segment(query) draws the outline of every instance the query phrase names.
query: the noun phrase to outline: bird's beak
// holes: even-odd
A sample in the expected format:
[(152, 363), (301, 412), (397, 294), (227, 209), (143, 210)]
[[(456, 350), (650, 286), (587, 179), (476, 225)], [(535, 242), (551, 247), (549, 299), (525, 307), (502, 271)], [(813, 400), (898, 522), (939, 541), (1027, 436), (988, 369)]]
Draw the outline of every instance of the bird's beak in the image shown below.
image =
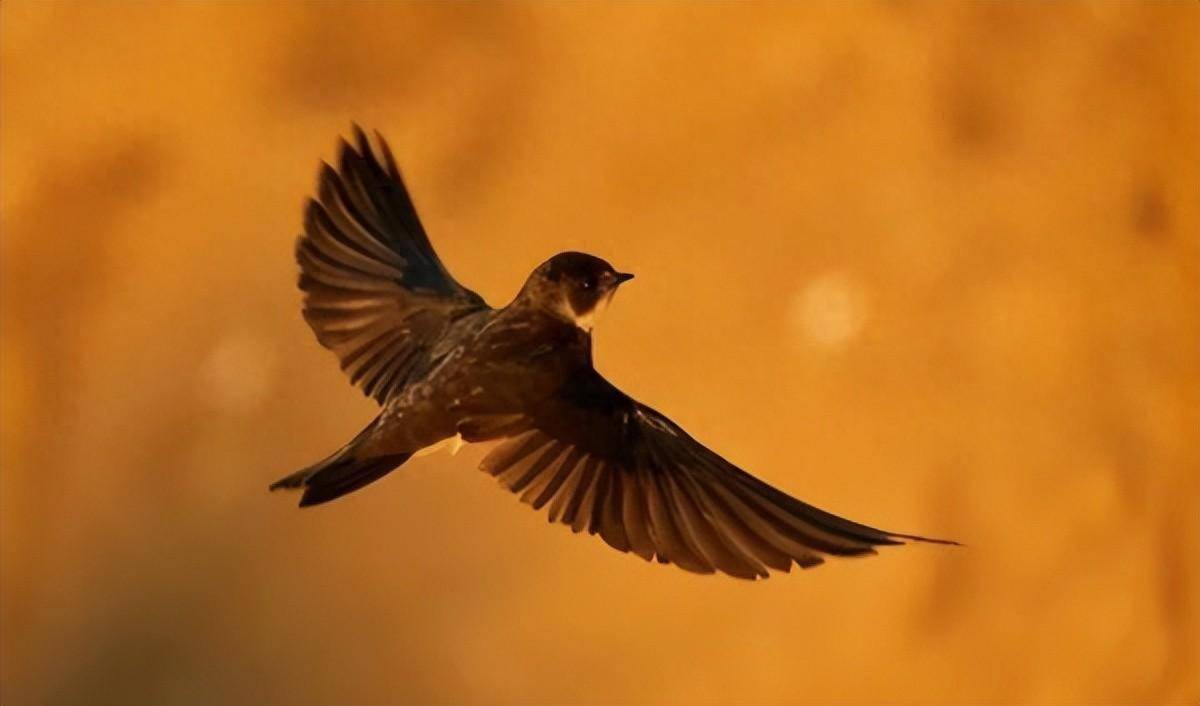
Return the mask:
[(619, 285), (634, 278), (634, 275), (630, 273), (616, 273), (616, 284)]

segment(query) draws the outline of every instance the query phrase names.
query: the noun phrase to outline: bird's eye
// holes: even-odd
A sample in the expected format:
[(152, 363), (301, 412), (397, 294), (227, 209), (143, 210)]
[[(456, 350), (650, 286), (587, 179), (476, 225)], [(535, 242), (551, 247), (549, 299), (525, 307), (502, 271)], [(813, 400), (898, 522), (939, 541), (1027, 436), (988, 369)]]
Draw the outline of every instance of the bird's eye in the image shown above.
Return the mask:
[(590, 289), (594, 287), (596, 283), (593, 278), (588, 278), (582, 281), (582, 287), (585, 289)]

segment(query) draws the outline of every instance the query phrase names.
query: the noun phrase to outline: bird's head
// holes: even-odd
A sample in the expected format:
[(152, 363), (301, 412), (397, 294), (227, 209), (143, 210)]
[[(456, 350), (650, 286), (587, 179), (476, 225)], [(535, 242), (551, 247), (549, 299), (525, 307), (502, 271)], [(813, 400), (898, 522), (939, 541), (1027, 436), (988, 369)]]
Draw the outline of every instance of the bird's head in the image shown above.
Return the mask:
[(537, 306), (586, 330), (590, 330), (598, 313), (606, 307), (621, 284), (633, 278), (632, 274), (618, 272), (606, 261), (597, 257), (577, 252), (565, 252), (556, 255), (543, 263), (531, 273), (519, 297), (531, 304)]

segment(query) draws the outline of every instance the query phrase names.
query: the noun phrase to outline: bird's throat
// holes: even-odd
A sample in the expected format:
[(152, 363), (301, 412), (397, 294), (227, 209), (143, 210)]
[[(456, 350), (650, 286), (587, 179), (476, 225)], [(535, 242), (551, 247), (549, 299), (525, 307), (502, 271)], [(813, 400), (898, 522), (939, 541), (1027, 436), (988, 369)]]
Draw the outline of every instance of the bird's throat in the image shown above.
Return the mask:
[(615, 293), (615, 290), (600, 298), (590, 310), (584, 313), (580, 313), (575, 311), (568, 298), (564, 297), (560, 307), (560, 311), (564, 317), (586, 332), (591, 332), (598, 317), (606, 311)]

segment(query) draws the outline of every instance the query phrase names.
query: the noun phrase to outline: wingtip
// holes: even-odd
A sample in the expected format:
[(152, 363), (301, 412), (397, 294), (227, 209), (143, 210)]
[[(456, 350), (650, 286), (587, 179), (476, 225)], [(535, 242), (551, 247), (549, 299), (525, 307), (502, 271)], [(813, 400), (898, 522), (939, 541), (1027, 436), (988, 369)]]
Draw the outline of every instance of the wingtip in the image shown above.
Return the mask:
[(815, 554), (808, 556), (792, 557), (792, 561), (802, 570), (808, 570), (822, 566), (826, 563), (824, 557)]
[(385, 166), (391, 177), (399, 181), (401, 180), (401, 174), (388, 143), (382, 134), (378, 130), (374, 130), (374, 134), (384, 160)]
[[(317, 194), (321, 194), (327, 192), (331, 185), (336, 182), (338, 178), (336, 169), (327, 161), (321, 160), (318, 167), (315, 181)], [(304, 207), (307, 211), (309, 202), (313, 201), (313, 198), (306, 198)]]
[(312, 198), (307, 198), (303, 208), (303, 223), (306, 233), (310, 233), (312, 221), (316, 218), (318, 212), (324, 209), (323, 205), (316, 199)]
[(375, 174), (391, 178), (402, 182), (395, 160), (387, 143), (378, 131), (374, 131), (379, 150), (379, 157), (365, 130), (356, 122), (351, 124), (351, 138), (340, 137), (338, 145), (338, 169), (334, 170), (335, 178), (338, 173), (344, 175), (357, 174), (361, 177), (365, 174)]
[(365, 158), (373, 159), (373, 153), (371, 145), (366, 133), (360, 125), (356, 123), (352, 123), (352, 131), (356, 145), (360, 154)]
[(353, 163), (360, 158), (358, 153), (354, 146), (345, 137), (339, 136), (337, 148), (337, 166), (334, 170), (335, 174), (339, 173), (344, 174), (350, 173)]
[(952, 546), (967, 547), (963, 543), (953, 540), (925, 537), (924, 536), (900, 534), (893, 534), (889, 536), (899, 539), (914, 542)]

